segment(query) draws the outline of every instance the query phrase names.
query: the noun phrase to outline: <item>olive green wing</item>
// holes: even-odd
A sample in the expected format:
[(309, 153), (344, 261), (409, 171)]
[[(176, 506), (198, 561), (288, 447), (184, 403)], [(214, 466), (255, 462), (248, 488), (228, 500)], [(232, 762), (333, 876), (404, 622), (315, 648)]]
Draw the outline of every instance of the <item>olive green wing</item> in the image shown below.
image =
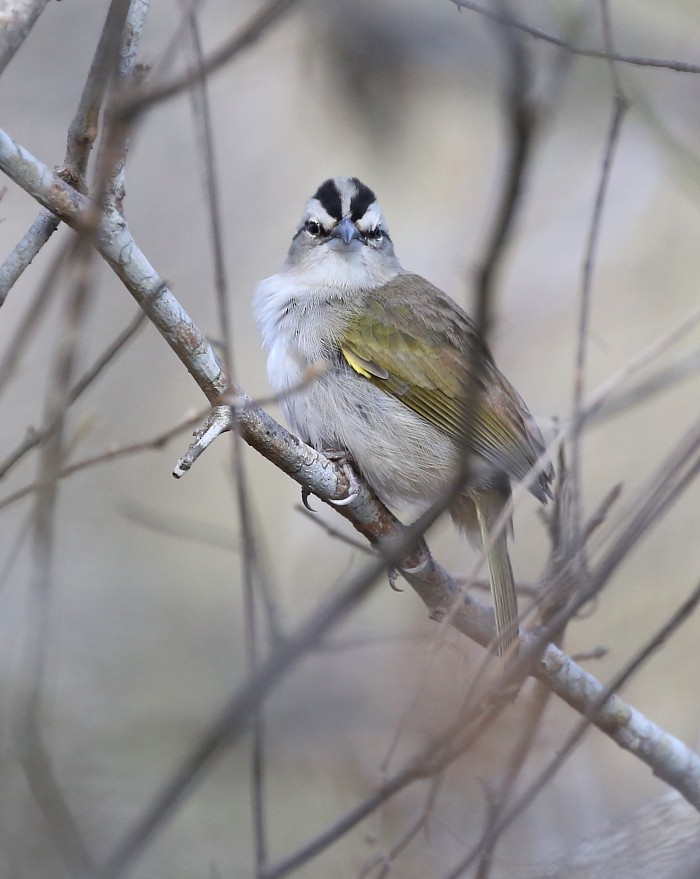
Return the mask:
[(459, 359), (455, 351), (440, 345), (438, 341), (428, 335), (418, 339), (416, 334), (400, 328), (392, 319), (392, 314), (388, 312), (380, 317), (376, 313), (356, 318), (352, 322), (340, 346), (342, 354), (348, 364), (355, 372), (398, 399), (429, 422), (452, 436), (458, 436), (463, 418), (460, 385)]
[[(343, 358), (356, 373), (397, 399), (458, 442), (463, 434), (466, 374), (470, 361), (469, 350), (475, 339), (473, 327), (464, 312), (443, 293), (418, 276), (405, 274), (389, 284), (369, 293), (362, 312), (351, 317), (339, 345)], [(523, 479), (540, 453), (538, 437), (531, 434), (524, 403), (497, 370), (488, 351), (484, 351), (479, 410), (473, 417), (471, 442), (476, 452), (515, 479)]]

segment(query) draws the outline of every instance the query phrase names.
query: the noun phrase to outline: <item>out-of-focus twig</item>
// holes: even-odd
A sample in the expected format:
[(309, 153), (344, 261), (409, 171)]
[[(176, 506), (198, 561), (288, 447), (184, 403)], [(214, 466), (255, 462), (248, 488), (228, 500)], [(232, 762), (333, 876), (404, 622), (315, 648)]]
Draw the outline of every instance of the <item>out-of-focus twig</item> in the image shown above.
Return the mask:
[(31, 633), (22, 665), (23, 679), (13, 718), (15, 744), (28, 786), (45, 821), (52, 841), (66, 867), (77, 876), (93, 876), (96, 872), (94, 861), (81, 835), (52, 767), (51, 757), (44, 741), (41, 718), (41, 704), (45, 678), (50, 630), (49, 624), (50, 588), (52, 578), (56, 504), (58, 493), (58, 482), (64, 454), (64, 429), (68, 403), (68, 395), (93, 281), (94, 252), (85, 241), (75, 240), (70, 261), (75, 277), (73, 285), (56, 338), (55, 366), (46, 406), (45, 425), (53, 427), (41, 452), (38, 484), (33, 513), (32, 556), (34, 568), (29, 596)]
[(433, 811), (443, 779), (443, 773), (441, 769), (431, 778), (424, 804), (419, 815), (389, 851), (375, 858), (360, 872), (358, 879), (386, 879), (389, 875), (397, 858), (405, 850), (421, 831), (427, 827)]
[[(58, 473), (58, 478), (63, 479), (79, 471), (145, 451), (157, 450), (163, 447), (175, 437), (200, 422), (203, 416), (201, 412), (187, 418), (153, 438), (121, 445), (116, 445), (105, 451), (89, 457), (61, 467)], [(0, 499), (0, 511), (39, 490), (41, 484), (38, 480)]]
[(0, 13), (0, 75), (25, 40), (34, 24), (47, 4), (48, 0), (5, 0)]
[(241, 28), (222, 46), (210, 55), (196, 71), (188, 71), (160, 84), (155, 83), (136, 91), (124, 99), (120, 112), (124, 117), (132, 117), (152, 106), (185, 91), (196, 81), (210, 74), (231, 60), (242, 51), (252, 45), (262, 36), (286, 13), (296, 4), (299, 0), (270, 0), (256, 12), (248, 22)]
[[(91, 151), (97, 135), (100, 110), (111, 75), (117, 64), (120, 37), (131, 3), (135, 8), (142, 0), (112, 0), (101, 36), (97, 46), (76, 113), (69, 128), (63, 168), (59, 173), (64, 180), (82, 192), (86, 191), (85, 177)], [(30, 228), (0, 267), (0, 306), (4, 302), (8, 292), (59, 226), (60, 218), (48, 209), (44, 209), (35, 220)]]
[[(105, 368), (119, 355), (127, 344), (145, 324), (146, 314), (140, 311), (121, 333), (114, 339), (93, 364), (70, 389), (68, 396), (69, 401), (68, 405), (72, 405), (90, 386), (102, 373)], [(38, 430), (30, 430), (25, 438), (0, 464), (0, 480), (4, 477), (27, 453), (45, 441), (55, 428), (56, 422)]]
[(21, 356), (27, 349), (29, 342), (33, 335), (41, 325), (41, 320), (48, 306), (52, 294), (56, 287), (61, 271), (67, 258), (68, 250), (64, 250), (55, 256), (52, 260), (48, 270), (26, 309), (16, 330), (9, 341), (0, 361), (0, 394), (14, 374)]
[(586, 419), (588, 425), (593, 426), (617, 416), (645, 402), (666, 390), (700, 373), (700, 349), (696, 349), (679, 356), (676, 361), (662, 368), (647, 378), (639, 380), (629, 388), (612, 394), (603, 402), (597, 412)]
[[(508, 131), (506, 141), (507, 154), (501, 176), (503, 181), (501, 194), (498, 200), (496, 212), (485, 248), (476, 271), (476, 301), (491, 298), (508, 244), (514, 231), (518, 210), (526, 183), (526, 177), (538, 123), (538, 116), (531, 93), (531, 66), (527, 49), (519, 34), (507, 25), (498, 27), (498, 36), (502, 45), (505, 68), (504, 99), (504, 118)], [(508, 12), (509, 6), (507, 0), (499, 0), (498, 7)]]
[[(597, 190), (583, 258), (577, 329), (572, 410), (573, 430), (571, 440), (571, 509), (573, 532), (575, 543), (573, 561), (581, 568), (585, 567), (581, 534), (583, 514), (583, 500), (581, 482), (581, 413), (583, 408), (594, 267), (604, 208), (615, 154), (628, 102), (619, 80), (613, 61), (609, 61), (614, 94), (612, 112), (603, 153)], [(610, 55), (614, 49), (606, 0), (601, 0), (601, 7), (606, 50)]]
[(449, 0), (458, 7), (472, 11), (492, 20), (508, 25), (536, 39), (542, 40), (574, 54), (586, 57), (610, 60), (637, 66), (668, 69), (675, 72), (696, 74), (700, 73), (700, 64), (618, 53), (600, 49), (577, 46), (558, 36), (509, 16), (504, 16), (500, 10), (490, 9), (470, 0)]
[[(208, 80), (204, 72), (205, 62), (194, 0), (183, 0), (189, 18), (192, 61), (190, 68), (192, 105), (209, 220), (217, 309), (224, 364), (231, 380), (235, 380), (234, 357), (229, 309), (229, 292), (225, 264), (220, 191), (214, 147), (213, 123), (208, 92)], [(260, 579), (262, 570), (258, 550), (258, 539), (254, 528), (248, 479), (242, 441), (238, 433), (234, 430), (231, 434), (231, 467), (241, 532), (241, 569), (243, 594), (244, 634), (248, 673), (253, 675), (259, 659), (257, 608), (258, 600), (255, 587), (255, 574)], [(252, 729), (250, 779), (251, 817), (256, 878), (262, 874), (267, 858), (267, 836), (265, 790), (265, 718), (262, 705), (257, 705), (252, 712), (251, 725)], [(261, 588), (270, 602), (273, 597), (265, 583)], [(272, 619), (277, 616), (273, 608)]]
[[(686, 601), (675, 611), (669, 619), (657, 632), (613, 678), (593, 702), (583, 718), (559, 748), (556, 755), (503, 816), (487, 829), (479, 842), (472, 851), (445, 879), (459, 879), (469, 867), (477, 860), (484, 848), (489, 846), (492, 838), (500, 835), (533, 800), (568, 758), (593, 723), (597, 712), (621, 689), (626, 682), (668, 639), (683, 622), (693, 613), (700, 602), (700, 583)], [(700, 801), (695, 806), (700, 811)]]
[(479, 863), (474, 879), (489, 879), (495, 847), (501, 835), (496, 829), (503, 814), (511, 798), (526, 759), (531, 750), (551, 693), (544, 685), (538, 682), (526, 708), (524, 722), (518, 730), (518, 735), (497, 789), (487, 792), (490, 800), (487, 812), (487, 822), (483, 837), (485, 841), (479, 852)]

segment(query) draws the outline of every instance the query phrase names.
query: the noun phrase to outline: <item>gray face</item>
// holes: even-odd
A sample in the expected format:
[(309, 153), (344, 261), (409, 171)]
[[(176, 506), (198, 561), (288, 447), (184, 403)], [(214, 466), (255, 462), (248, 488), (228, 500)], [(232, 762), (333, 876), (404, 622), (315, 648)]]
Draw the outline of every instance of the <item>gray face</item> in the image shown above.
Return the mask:
[(395, 260), (393, 248), (381, 211), (373, 192), (356, 178), (336, 177), (325, 181), (307, 203), (300, 223), (291, 244), (287, 259), (287, 266), (302, 269), (306, 267), (318, 267), (327, 260), (336, 266), (339, 259), (351, 264), (362, 263), (369, 271), (373, 265), (379, 270)]

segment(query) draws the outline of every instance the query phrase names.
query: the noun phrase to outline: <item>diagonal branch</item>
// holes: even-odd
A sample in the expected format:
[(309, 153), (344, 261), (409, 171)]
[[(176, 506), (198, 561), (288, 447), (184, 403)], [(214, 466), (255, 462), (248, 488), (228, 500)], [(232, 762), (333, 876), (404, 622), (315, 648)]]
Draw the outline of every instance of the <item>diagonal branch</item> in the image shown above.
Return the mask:
[[(112, 0), (75, 115), (69, 127), (63, 167), (61, 177), (82, 192), (86, 191), (85, 177), (92, 148), (98, 133), (98, 124), (101, 107), (108, 84), (117, 62), (120, 39), (126, 23), (127, 49), (137, 41), (143, 26), (143, 20), (134, 22), (134, 10), (138, 12), (144, 0)], [(59, 226), (60, 218), (45, 208), (36, 218), (29, 229), (0, 267), (0, 306), (4, 303), (9, 291)], [(122, 66), (126, 63), (132, 67), (135, 61), (135, 52), (123, 51), (118, 55)], [(136, 26), (137, 32), (136, 39), (129, 39)], [(128, 21), (126, 15), (131, 11)]]

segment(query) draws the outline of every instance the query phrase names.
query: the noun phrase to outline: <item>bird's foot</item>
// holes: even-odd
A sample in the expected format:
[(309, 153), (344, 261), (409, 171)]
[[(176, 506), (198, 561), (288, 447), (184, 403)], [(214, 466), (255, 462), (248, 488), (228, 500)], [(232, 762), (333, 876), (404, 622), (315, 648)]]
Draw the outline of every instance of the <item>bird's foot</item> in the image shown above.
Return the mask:
[(330, 503), (336, 506), (343, 506), (351, 504), (357, 497), (359, 492), (359, 487), (351, 467), (346, 464), (343, 468), (348, 485), (348, 493), (346, 497), (336, 500), (329, 500)]
[(420, 563), (412, 567), (403, 566), (401, 570), (406, 573), (411, 574), (417, 574), (424, 570), (428, 566), (430, 559), (423, 559)]
[(327, 449), (321, 449), (321, 453), (329, 460), (342, 466), (354, 463), (351, 455), (346, 449), (335, 449), (329, 448)]
[[(348, 505), (356, 499), (359, 493), (359, 487), (353, 470), (351, 464), (352, 459), (349, 453), (341, 451), (335, 451), (331, 453), (336, 456), (335, 460), (342, 467), (348, 486), (348, 493), (346, 497), (338, 500), (331, 500), (330, 503), (336, 506), (343, 506)], [(324, 453), (330, 460), (334, 460), (325, 450)]]

